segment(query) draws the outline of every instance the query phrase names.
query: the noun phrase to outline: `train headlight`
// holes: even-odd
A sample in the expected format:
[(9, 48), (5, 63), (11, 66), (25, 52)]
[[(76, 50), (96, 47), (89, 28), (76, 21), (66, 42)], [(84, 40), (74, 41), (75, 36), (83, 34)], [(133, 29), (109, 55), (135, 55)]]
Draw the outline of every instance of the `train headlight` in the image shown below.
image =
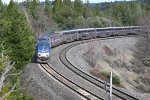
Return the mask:
[(47, 52), (46, 57), (49, 57), (49, 53), (48, 54)]
[(42, 56), (40, 55), (42, 54), (38, 54), (38, 57)]

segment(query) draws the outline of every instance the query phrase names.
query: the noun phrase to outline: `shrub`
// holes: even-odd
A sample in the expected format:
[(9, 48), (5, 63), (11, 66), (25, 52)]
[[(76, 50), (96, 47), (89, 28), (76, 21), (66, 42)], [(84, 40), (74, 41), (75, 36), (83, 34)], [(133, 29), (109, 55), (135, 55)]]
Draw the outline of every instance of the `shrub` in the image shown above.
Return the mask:
[[(114, 74), (113, 72), (112, 76), (113, 74), (112, 79), (112, 83), (116, 85), (121, 85), (121, 81), (119, 76)], [(106, 78), (107, 77), (108, 80), (110, 77), (110, 73), (108, 72), (102, 72), (102, 76), (103, 74)]]
[(118, 85), (122, 84), (121, 83), (120, 78), (118, 75), (113, 75), (112, 79), (112, 83)]

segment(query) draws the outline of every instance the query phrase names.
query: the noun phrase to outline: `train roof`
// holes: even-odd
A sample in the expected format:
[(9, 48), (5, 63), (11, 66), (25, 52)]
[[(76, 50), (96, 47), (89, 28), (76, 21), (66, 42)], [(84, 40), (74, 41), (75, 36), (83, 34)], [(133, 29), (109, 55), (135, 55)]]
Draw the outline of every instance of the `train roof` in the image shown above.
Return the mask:
[(49, 40), (49, 37), (47, 36), (40, 36), (38, 39), (38, 40), (41, 39)]
[(96, 28), (86, 28), (82, 29), (77, 29), (69, 30), (57, 31), (54, 33), (60, 33), (60, 34), (68, 32), (69, 32), (82, 31), (90, 30), (94, 30)]
[(42, 36), (38, 38), (37, 41), (38, 42), (42, 41), (46, 41), (49, 42), (50, 38), (47, 36)]
[(94, 28), (97, 29), (113, 29), (120, 28), (118, 29), (123, 28), (140, 28), (141, 27), (142, 29), (142, 26), (126, 26), (124, 27), (110, 27), (98, 28)]
[(38, 40), (37, 45), (44, 44), (50, 44), (50, 42), (48, 41), (39, 41)]
[(84, 31), (92, 30), (99, 29), (114, 29), (119, 28), (117, 29), (126, 28), (140, 28), (141, 27), (142, 29), (142, 26), (125, 26), (123, 27), (110, 27), (96, 28), (88, 28), (80, 29), (66, 30), (59, 31), (55, 31), (56, 34), (61, 34), (69, 32)]

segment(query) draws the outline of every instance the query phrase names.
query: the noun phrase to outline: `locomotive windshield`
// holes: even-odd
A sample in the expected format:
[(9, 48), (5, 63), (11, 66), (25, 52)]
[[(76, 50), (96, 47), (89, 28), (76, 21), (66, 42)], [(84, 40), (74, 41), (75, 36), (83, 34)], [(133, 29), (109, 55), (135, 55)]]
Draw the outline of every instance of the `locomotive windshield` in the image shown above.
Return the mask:
[(37, 47), (38, 51), (50, 51), (50, 44), (46, 44), (42, 43), (40, 44), (38, 44)]
[(40, 41), (46, 41), (48, 39), (42, 38), (37, 39)]
[(41, 36), (43, 37), (38, 38), (38, 41), (49, 41), (49, 37), (45, 36)]

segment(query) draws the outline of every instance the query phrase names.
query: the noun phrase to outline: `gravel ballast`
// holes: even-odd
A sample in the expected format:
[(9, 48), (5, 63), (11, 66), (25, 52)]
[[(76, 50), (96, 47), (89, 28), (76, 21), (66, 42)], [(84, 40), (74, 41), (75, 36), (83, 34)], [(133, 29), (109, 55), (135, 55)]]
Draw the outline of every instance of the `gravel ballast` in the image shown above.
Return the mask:
[[(105, 40), (93, 42), (88, 43), (76, 46), (77, 47), (74, 47), (67, 52), (67, 58), (71, 63), (77, 67), (90, 75), (92, 75), (88, 72), (94, 67), (87, 61), (87, 58), (85, 58), (85, 54), (89, 52), (89, 50), (94, 49), (95, 52), (99, 52), (95, 54), (99, 55), (98, 56), (98, 57), (100, 60), (104, 58), (109, 58), (109, 56), (104, 53), (106, 53), (103, 49), (104, 46), (106, 46), (117, 52), (122, 56), (118, 58), (121, 60), (119, 61), (126, 61), (122, 55), (123, 53), (125, 57), (126, 55), (128, 59), (128, 57), (131, 59), (130, 57), (132, 57), (132, 52), (129, 50), (136, 50), (136, 43), (137, 43), (139, 38), (142, 38), (140, 37), (127, 37), (125, 38), (120, 38)], [(144, 94), (140, 92), (136, 91), (133, 90), (135, 89), (129, 89), (119, 88), (122, 90), (126, 92), (128, 92), (132, 94), (137, 96), (138, 98), (146, 100), (149, 100), (150, 95), (148, 94)], [(99, 62), (96, 66), (101, 70), (105, 69), (105, 70), (109, 71), (112, 69), (108, 67), (110, 66), (105, 65), (105, 63)], [(127, 69), (122, 69), (119, 71), (117, 67), (113, 67), (114, 68), (112, 68), (116, 74), (118, 70), (120, 74), (121, 73), (125, 72), (128, 74), (128, 72), (126, 71), (125, 70)], [(105, 66), (107, 67), (105, 68), (101, 67), (100, 65)], [(124, 79), (128, 78), (129, 75), (127, 75), (126, 76)], [(88, 56), (88, 59), (90, 59), (90, 56)], [(129, 72), (131, 75), (132, 75), (132, 72)], [(108, 59), (111, 61), (112, 61), (112, 59)], [(114, 59), (113, 56), (112, 58)], [(134, 73), (133, 74), (134, 76)]]
[(83, 100), (82, 97), (81, 97), (74, 92), (69, 89), (70, 88), (64, 87), (64, 85), (59, 82), (45, 73), (38, 65), (38, 64), (31, 63), (29, 64), (28, 64), (25, 68), (21, 77), (21, 84), (22, 88), (26, 91), (28, 95), (32, 96), (34, 99), (35, 100)]

